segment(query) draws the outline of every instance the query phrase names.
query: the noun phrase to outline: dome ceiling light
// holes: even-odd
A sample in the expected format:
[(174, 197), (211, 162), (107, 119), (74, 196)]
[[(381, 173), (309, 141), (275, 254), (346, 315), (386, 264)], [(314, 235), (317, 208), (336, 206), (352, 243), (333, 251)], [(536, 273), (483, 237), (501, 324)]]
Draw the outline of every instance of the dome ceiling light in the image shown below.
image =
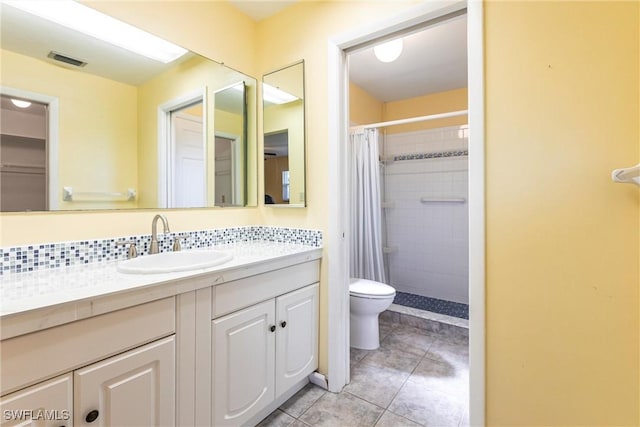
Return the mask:
[(376, 46), (374, 48), (374, 53), (378, 60), (385, 63), (389, 63), (395, 61), (399, 57), (402, 52), (403, 48), (403, 42), (402, 37)]

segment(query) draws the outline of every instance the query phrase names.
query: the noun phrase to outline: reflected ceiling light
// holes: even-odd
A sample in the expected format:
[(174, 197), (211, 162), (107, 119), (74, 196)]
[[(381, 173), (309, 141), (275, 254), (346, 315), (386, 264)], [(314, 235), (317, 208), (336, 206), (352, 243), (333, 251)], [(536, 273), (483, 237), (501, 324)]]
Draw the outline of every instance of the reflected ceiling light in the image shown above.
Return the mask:
[(376, 58), (382, 62), (387, 63), (395, 61), (400, 55), (403, 49), (403, 42), (402, 37), (382, 44), (374, 47), (374, 51)]
[(263, 83), (263, 100), (275, 104), (284, 104), (298, 100), (299, 98), (276, 87), (270, 85), (266, 83)]
[(112, 44), (141, 55), (165, 63), (169, 63), (188, 52), (185, 49), (116, 19), (95, 10), (71, 0), (2, 0), (2, 3), (16, 8)]
[(11, 101), (16, 107), (23, 108), (28, 108), (32, 103), (28, 101), (16, 99), (11, 99)]

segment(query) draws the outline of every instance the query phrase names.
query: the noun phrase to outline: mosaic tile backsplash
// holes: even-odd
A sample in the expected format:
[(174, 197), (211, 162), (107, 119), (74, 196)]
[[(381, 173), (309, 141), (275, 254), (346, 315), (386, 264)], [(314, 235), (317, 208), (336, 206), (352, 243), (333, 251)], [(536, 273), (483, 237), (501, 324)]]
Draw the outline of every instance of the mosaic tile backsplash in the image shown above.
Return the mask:
[[(135, 242), (139, 254), (147, 254), (150, 245), (151, 235), (145, 234), (107, 239), (47, 243), (1, 248), (2, 256), (0, 260), (0, 275), (32, 271), (36, 270), (126, 259), (128, 245), (117, 246), (116, 242)], [(175, 237), (181, 236), (182, 249), (205, 248), (214, 245), (238, 242), (261, 241), (302, 244), (317, 247), (322, 247), (322, 232), (318, 230), (261, 226), (238, 227), (186, 232), (168, 233), (167, 235), (159, 234), (158, 239), (161, 251), (171, 251)]]

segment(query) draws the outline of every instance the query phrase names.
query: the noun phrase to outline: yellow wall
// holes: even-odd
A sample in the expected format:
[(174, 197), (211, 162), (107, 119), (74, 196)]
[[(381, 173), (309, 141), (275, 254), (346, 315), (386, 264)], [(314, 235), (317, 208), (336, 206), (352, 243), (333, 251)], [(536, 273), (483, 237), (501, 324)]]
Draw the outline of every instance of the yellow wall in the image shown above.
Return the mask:
[(136, 207), (136, 202), (113, 203), (109, 202), (63, 202), (62, 197), (62, 186), (71, 186), (75, 192), (124, 192), (128, 188), (137, 188), (136, 162), (137, 120), (136, 116), (137, 102), (137, 92), (136, 87), (93, 75), (65, 68), (9, 51), (2, 50), (1, 85), (9, 87), (34, 92), (58, 98), (59, 108), (59, 142), (58, 146), (59, 166), (58, 178), (59, 186), (58, 197), (59, 209), (68, 209), (124, 207), (129, 208)]
[[(383, 104), (383, 121), (388, 121), (435, 114), (464, 110), (468, 109), (468, 92), (466, 88), (462, 88), (453, 90), (396, 101), (387, 102)], [(392, 126), (385, 128), (386, 133), (390, 134), (416, 131), (435, 128), (468, 124), (467, 115), (461, 116), (408, 124)]]
[(377, 123), (383, 121), (383, 107), (384, 103), (376, 98), (354, 83), (350, 83), (349, 88), (349, 100), (350, 126), (363, 125), (373, 123)]
[(221, 132), (232, 135), (241, 137), (243, 134), (243, 120), (242, 116), (238, 114), (234, 114), (220, 109), (215, 109), (215, 130)]
[(635, 165), (640, 160), (639, 105), (639, 33), (638, 2), (489, 2), (486, 6), (486, 85), (487, 345), (487, 424), (501, 426), (529, 425), (639, 426), (638, 359), (638, 312), (640, 213), (639, 188), (610, 181), (611, 169)]
[[(444, 113), (468, 109), (468, 90), (464, 88), (388, 102), (382, 102), (355, 84), (350, 83), (350, 121), (352, 126), (416, 117), (420, 116)], [(463, 125), (468, 123), (467, 115), (402, 125), (391, 126), (384, 128), (386, 133), (402, 133), (449, 126)]]

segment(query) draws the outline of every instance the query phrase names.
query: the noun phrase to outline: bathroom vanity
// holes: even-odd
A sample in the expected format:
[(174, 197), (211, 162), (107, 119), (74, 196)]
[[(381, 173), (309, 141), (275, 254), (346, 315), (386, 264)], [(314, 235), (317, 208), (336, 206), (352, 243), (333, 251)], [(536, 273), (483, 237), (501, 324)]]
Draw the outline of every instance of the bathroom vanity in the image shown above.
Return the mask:
[(232, 261), (208, 269), (158, 274), (125, 274), (118, 272), (115, 262), (6, 275), (1, 278), (0, 334), (0, 425), (13, 425), (32, 417), (47, 426), (200, 425), (250, 425), (258, 422), (305, 385), (318, 363), (318, 309), (321, 248), (303, 245), (265, 242), (246, 242), (215, 247), (232, 255)]

